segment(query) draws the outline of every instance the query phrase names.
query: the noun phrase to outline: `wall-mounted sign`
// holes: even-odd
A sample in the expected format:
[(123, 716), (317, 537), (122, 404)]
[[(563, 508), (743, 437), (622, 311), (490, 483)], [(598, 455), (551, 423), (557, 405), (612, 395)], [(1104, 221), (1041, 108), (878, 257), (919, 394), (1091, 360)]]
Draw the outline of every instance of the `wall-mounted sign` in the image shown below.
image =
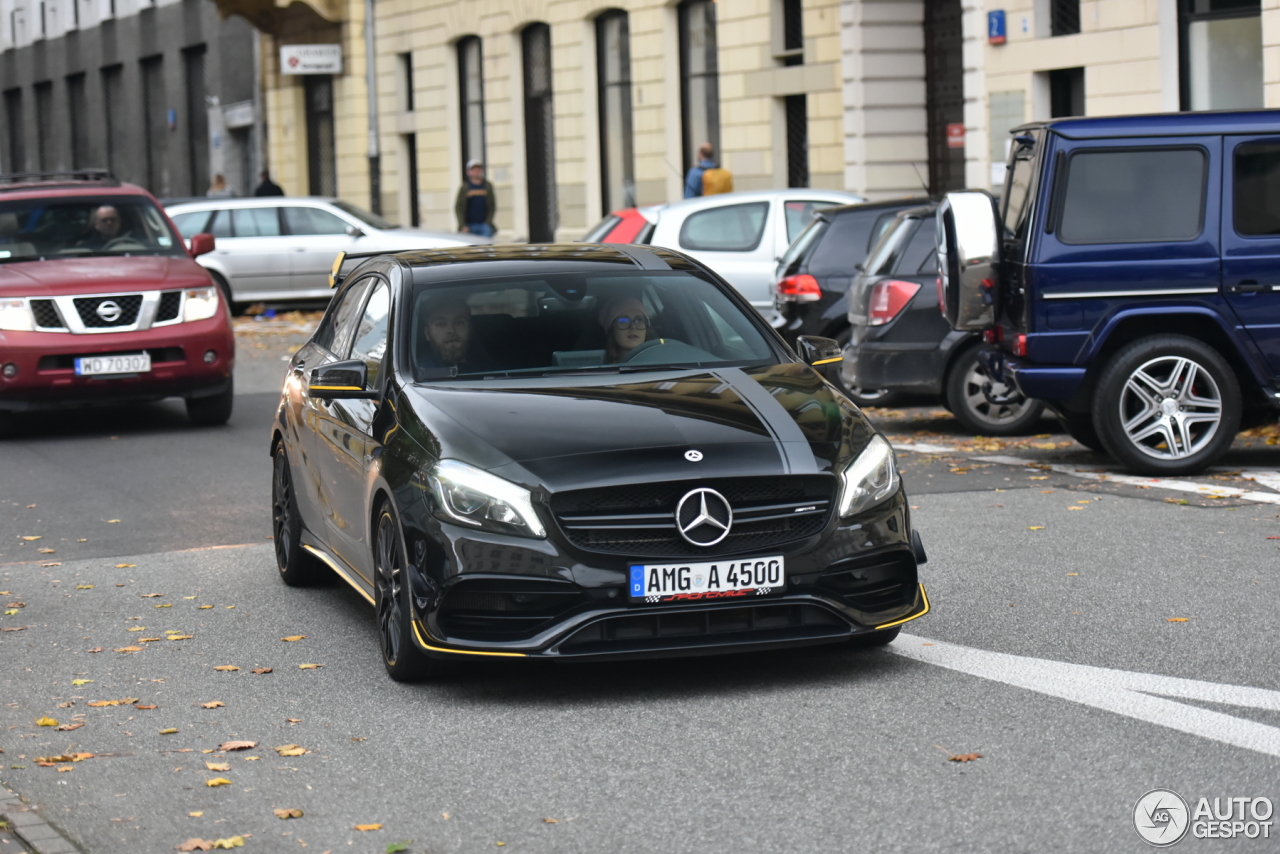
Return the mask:
[(946, 127), (947, 148), (965, 148), (965, 125), (962, 123), (949, 123)]
[(320, 74), (342, 74), (342, 53), (340, 44), (312, 44), (310, 45), (288, 45), (280, 47), (280, 61), (281, 73), (285, 75)]
[(990, 44), (1004, 44), (1007, 40), (1006, 17), (1004, 10), (996, 10), (988, 12), (988, 40)]

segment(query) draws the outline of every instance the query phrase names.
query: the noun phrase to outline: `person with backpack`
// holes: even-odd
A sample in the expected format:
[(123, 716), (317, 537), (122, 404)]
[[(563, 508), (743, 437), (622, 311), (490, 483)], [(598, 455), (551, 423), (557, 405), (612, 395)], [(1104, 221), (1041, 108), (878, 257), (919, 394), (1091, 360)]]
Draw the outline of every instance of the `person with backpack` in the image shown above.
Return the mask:
[(710, 143), (703, 143), (698, 150), (699, 162), (687, 173), (684, 191), (684, 198), (692, 198), (729, 192), (733, 190), (732, 174), (728, 170), (717, 166), (713, 158), (714, 150)]

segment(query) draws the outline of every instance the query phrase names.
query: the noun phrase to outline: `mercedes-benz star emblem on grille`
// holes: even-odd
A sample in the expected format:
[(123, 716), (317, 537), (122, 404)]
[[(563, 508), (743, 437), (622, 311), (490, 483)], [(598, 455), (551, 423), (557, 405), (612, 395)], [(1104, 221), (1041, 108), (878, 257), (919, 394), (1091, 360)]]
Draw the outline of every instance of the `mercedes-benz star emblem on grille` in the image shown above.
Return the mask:
[(688, 492), (678, 503), (675, 515), (677, 528), (682, 538), (695, 546), (708, 547), (721, 542), (729, 533), (732, 523), (732, 509), (728, 501), (720, 493), (708, 488), (700, 488)]
[(118, 304), (110, 300), (106, 300), (97, 305), (96, 312), (101, 319), (108, 323), (112, 323), (118, 320), (122, 314), (122, 309)]
[(697, 450), (689, 450), (684, 453), (685, 459), (691, 462), (700, 462), (703, 458), (703, 453)]

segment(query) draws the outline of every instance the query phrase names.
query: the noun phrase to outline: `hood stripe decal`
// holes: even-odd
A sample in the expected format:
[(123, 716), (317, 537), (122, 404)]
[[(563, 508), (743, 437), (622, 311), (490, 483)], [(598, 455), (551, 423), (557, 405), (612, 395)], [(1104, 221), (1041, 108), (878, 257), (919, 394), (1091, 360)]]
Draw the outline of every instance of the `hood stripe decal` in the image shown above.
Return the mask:
[(760, 420), (775, 441), (786, 474), (815, 474), (820, 472), (806, 437), (787, 409), (760, 384), (739, 368), (725, 368), (710, 372), (729, 385)]

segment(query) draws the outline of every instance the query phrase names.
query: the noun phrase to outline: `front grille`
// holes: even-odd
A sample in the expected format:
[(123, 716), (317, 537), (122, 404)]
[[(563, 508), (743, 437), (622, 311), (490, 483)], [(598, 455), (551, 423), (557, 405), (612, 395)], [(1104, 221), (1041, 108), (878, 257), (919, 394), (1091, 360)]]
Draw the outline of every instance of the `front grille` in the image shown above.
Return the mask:
[[(84, 358), (134, 354), (140, 351), (136, 349), (120, 351), (70, 354), (47, 355), (40, 358), (37, 367), (37, 371), (64, 370), (74, 370), (75, 358)], [(163, 348), (147, 348), (146, 352), (150, 354), (153, 367), (161, 363), (181, 363), (185, 361), (185, 353), (183, 347), (167, 347)]]
[(64, 328), (64, 324), (53, 300), (45, 299), (32, 299), (29, 304), (37, 327), (54, 329)]
[(909, 606), (914, 602), (917, 588), (915, 558), (908, 551), (897, 551), (871, 557), (837, 563), (824, 572), (818, 582), (819, 587), (837, 597), (856, 610), (868, 613), (876, 613)]
[[(82, 297), (74, 299), (74, 305), (85, 328), (108, 328), (130, 326), (136, 323), (142, 300), (140, 293), (131, 295)], [(113, 320), (106, 320), (97, 311), (103, 303), (114, 303), (119, 309), (119, 315)]]
[[(551, 509), (567, 538), (578, 547), (594, 552), (640, 556), (668, 555), (673, 556), (712, 555), (753, 552), (814, 535), (826, 527), (835, 481), (826, 475), (808, 476), (736, 478), (719, 480), (663, 482), (573, 491), (552, 495)], [(713, 488), (728, 500), (734, 512), (729, 535), (715, 546), (694, 546), (678, 535), (674, 512), (680, 499), (691, 490), (700, 487)]]
[(181, 291), (165, 291), (161, 295), (155, 320), (157, 323), (178, 319), (181, 303)]
[(529, 636), (585, 601), (586, 597), (575, 584), (538, 579), (495, 578), (462, 580), (449, 589), (440, 607), (437, 619), (449, 637), (491, 640), (503, 640)]
[(662, 613), (623, 615), (603, 619), (590, 624), (577, 631), (558, 646), (562, 654), (582, 654), (626, 651), (669, 646), (668, 641), (679, 641), (688, 646), (711, 645), (734, 642), (763, 642), (846, 635), (850, 625), (828, 609), (812, 604), (778, 603), (743, 607), (717, 608)]

